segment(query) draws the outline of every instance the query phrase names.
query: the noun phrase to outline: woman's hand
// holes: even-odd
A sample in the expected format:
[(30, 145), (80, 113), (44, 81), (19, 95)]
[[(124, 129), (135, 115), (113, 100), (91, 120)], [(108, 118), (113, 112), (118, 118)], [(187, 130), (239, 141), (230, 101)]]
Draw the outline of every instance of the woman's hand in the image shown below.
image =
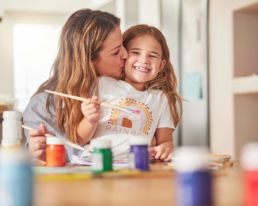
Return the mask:
[(94, 95), (91, 99), (88, 99), (84, 101), (81, 105), (81, 109), (83, 114), (88, 121), (94, 123), (98, 122), (100, 118), (100, 112), (99, 114), (100, 108), (100, 102), (98, 101), (98, 97)]
[(42, 161), (46, 161), (46, 150), (47, 146), (46, 141), (47, 137), (44, 136), (46, 133), (51, 134), (47, 129), (43, 123), (41, 123), (39, 129), (34, 129), (30, 131), (29, 130), (29, 134), (31, 138), (29, 142), (29, 146), (32, 157), (33, 157), (37, 159)]
[(171, 161), (173, 149), (174, 149), (174, 146), (172, 141), (167, 141), (155, 147), (151, 147), (150, 146), (149, 151), (153, 159), (165, 161)]

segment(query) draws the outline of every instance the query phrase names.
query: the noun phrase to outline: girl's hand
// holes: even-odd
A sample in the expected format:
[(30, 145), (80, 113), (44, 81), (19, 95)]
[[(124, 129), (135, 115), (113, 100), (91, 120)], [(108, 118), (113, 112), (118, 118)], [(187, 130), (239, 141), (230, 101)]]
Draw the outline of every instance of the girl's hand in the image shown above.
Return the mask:
[(150, 147), (149, 150), (150, 153), (153, 158), (157, 160), (167, 161), (171, 161), (173, 148), (174, 148), (173, 146), (173, 142), (165, 142), (155, 147)]
[(98, 122), (100, 118), (100, 112), (99, 114), (100, 108), (100, 102), (98, 101), (98, 97), (94, 95), (91, 99), (88, 99), (84, 101), (81, 105), (81, 109), (83, 114), (88, 121), (94, 123)]
[(36, 158), (37, 159), (42, 161), (46, 161), (46, 147), (47, 149), (46, 139), (48, 138), (43, 135), (47, 133), (50, 134), (51, 134), (46, 128), (44, 124), (42, 123), (39, 128), (40, 129), (34, 129), (30, 131), (29, 130), (29, 134), (31, 138), (29, 142), (29, 146), (32, 157)]

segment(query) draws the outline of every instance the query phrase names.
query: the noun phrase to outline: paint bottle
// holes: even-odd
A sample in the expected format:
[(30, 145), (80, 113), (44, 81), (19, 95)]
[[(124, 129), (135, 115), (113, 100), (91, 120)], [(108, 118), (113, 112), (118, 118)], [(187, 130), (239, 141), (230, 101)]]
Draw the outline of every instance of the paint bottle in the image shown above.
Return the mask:
[(3, 149), (7, 149), (20, 148), (21, 141), (22, 137), (22, 132), (21, 123), (22, 115), (20, 112), (12, 111), (7, 111), (3, 112), (3, 120), (4, 118), (2, 125), (2, 147)]
[(60, 138), (52, 137), (48, 137), (47, 140), (46, 158), (46, 166), (53, 167), (58, 167), (65, 166), (66, 164), (66, 152), (64, 144), (64, 140)]
[(247, 144), (243, 147), (241, 157), (241, 161), (244, 172), (243, 178), (244, 188), (244, 206), (254, 206), (258, 205), (258, 143), (256, 142), (252, 142)]
[(93, 173), (99, 173), (108, 171), (112, 171), (112, 159), (111, 142), (107, 140), (101, 140), (97, 139), (95, 140), (91, 140), (91, 147), (93, 147), (93, 150), (91, 158), (92, 158), (92, 163), (91, 168)]
[(129, 165), (130, 169), (136, 169), (144, 171), (149, 170), (149, 164), (150, 160), (149, 159), (148, 144), (149, 144), (148, 140), (144, 137), (136, 136), (138, 137), (133, 137), (130, 139), (130, 143), (131, 147), (130, 148), (129, 161)]
[(176, 176), (177, 177), (176, 181), (177, 185), (177, 205), (182, 206), (193, 206), (212, 205), (213, 201), (212, 200), (212, 177), (210, 171), (208, 170), (209, 164), (209, 160), (206, 154), (208, 153), (205, 149), (198, 147), (182, 147), (177, 150), (175, 155), (176, 163), (175, 161), (177, 173)]
[(0, 163), (0, 206), (33, 206), (33, 191), (34, 177), (32, 169), (29, 160), (28, 155), (23, 151), (19, 149), (13, 151), (8, 150), (4, 152), (1, 152)]

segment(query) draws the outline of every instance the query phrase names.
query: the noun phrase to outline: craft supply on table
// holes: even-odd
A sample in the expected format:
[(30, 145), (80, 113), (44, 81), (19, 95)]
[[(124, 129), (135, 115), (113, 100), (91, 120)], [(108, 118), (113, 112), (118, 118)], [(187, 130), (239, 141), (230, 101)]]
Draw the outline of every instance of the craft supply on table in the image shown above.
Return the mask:
[(21, 143), (22, 135), (21, 123), (22, 115), (20, 112), (12, 111), (7, 111), (3, 112), (3, 120), (4, 118), (2, 125), (2, 148), (6, 150), (7, 149), (15, 149), (20, 148)]
[[(70, 146), (76, 149), (78, 149), (84, 151), (89, 151), (84, 148), (80, 146), (70, 142), (66, 141), (64, 141), (65, 144)], [(26, 129), (30, 131), (31, 130), (32, 130), (34, 129), (27, 126), (23, 125), (22, 124), (22, 128)], [(48, 134), (43, 135), (46, 137), (55, 137), (55, 136)]]
[(91, 164), (92, 171), (93, 173), (97, 173), (109, 171), (112, 171), (112, 159), (111, 142), (107, 140), (101, 140), (97, 139), (95, 140), (91, 140), (91, 146), (93, 147), (93, 151), (91, 156), (92, 166)]
[(19, 149), (15, 150), (7, 150), (1, 153), (0, 160), (0, 206), (33, 206), (33, 187), (34, 177), (31, 166), (29, 163), (29, 158), (25, 152)]
[(56, 167), (65, 166), (66, 164), (66, 151), (64, 145), (64, 140), (60, 138), (50, 137), (48, 137), (46, 143), (47, 143), (46, 154), (46, 166), (51, 167)]
[(244, 186), (244, 206), (254, 206), (258, 205), (258, 142), (253, 142), (247, 144), (243, 147), (241, 157), (241, 161), (244, 172), (243, 180)]
[(139, 136), (135, 137), (133, 137), (130, 139), (130, 143), (131, 147), (130, 148), (129, 161), (129, 165), (130, 169), (134, 169), (145, 170), (149, 170), (149, 165), (150, 161), (149, 158), (148, 145), (148, 141), (146, 138)]
[[(209, 169), (212, 170), (217, 170), (221, 168), (230, 167), (234, 164), (232, 163), (234, 162), (230, 161), (233, 156), (229, 155), (211, 154), (205, 154), (206, 157), (208, 157), (209, 163)], [(177, 167), (177, 163), (180, 161), (180, 157), (172, 157), (171, 162), (169, 165), (175, 169)]]
[(34, 165), (33, 170), (36, 175), (36, 179), (40, 181), (57, 181), (76, 180), (86, 180), (91, 178), (92, 177), (91, 172), (91, 168), (86, 166), (79, 166), (67, 165), (69, 166), (59, 167), (53, 167), (35, 166)]
[(198, 147), (182, 147), (177, 150), (175, 155), (181, 159), (178, 161), (176, 169), (177, 171), (176, 177), (177, 187), (176, 185), (177, 191), (177, 205), (188, 206), (212, 205), (212, 177), (210, 171), (208, 170), (209, 164), (209, 160), (206, 154), (206, 150)]
[[(126, 112), (132, 114), (132, 113), (137, 114), (141, 113), (140, 112), (139, 110), (132, 110), (121, 107), (114, 105), (103, 102), (101, 102), (100, 105), (101, 106), (114, 109)], [(87, 100), (86, 98), (78, 97), (79, 96), (70, 95), (66, 94), (53, 91), (47, 90), (45, 90), (45, 92), (57, 95), (62, 96), (69, 98), (74, 99), (81, 101), (83, 101)]]
[[(71, 162), (72, 164), (83, 165), (88, 165), (88, 166), (92, 165), (92, 161), (91, 157), (85, 157), (81, 158), (75, 155), (72, 155)], [(114, 169), (120, 169), (126, 167), (128, 167), (129, 163), (128, 164), (128, 159), (113, 159), (113, 164), (112, 162), (113, 168)]]

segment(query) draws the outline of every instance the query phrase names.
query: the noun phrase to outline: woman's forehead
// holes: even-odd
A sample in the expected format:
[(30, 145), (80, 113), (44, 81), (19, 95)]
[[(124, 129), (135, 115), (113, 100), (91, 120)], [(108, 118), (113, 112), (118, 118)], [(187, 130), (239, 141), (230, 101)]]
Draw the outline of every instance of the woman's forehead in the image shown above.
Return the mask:
[(122, 41), (123, 41), (121, 30), (119, 26), (116, 26), (113, 30), (108, 36), (104, 42), (103, 42), (102, 46), (102, 50), (104, 50), (108, 52), (112, 52), (114, 50), (118, 47), (122, 45)]

